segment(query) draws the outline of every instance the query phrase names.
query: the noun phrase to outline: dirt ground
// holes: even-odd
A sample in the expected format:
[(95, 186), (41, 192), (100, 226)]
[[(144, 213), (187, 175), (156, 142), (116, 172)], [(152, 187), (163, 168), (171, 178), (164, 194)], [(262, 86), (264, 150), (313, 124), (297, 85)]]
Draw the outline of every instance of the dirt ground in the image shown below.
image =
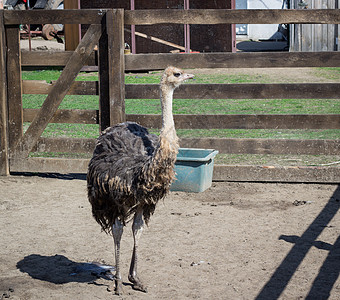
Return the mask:
[(29, 176), (20, 174), (0, 178), (1, 197), (0, 202), (0, 299), (225, 299), (340, 299), (340, 281), (339, 277), (340, 263), (340, 216), (338, 212), (340, 205), (340, 187), (336, 185), (215, 182), (211, 188), (202, 193), (171, 192), (158, 206), (155, 213), (141, 237), (139, 259), (139, 275), (148, 287), (148, 294), (133, 290), (127, 279), (129, 264), (133, 245), (130, 223), (125, 230), (122, 239), (122, 271), (124, 286), (124, 296), (118, 297), (107, 290), (113, 284), (109, 277), (100, 274), (93, 262), (112, 265), (114, 263), (112, 238), (101, 231), (99, 226), (92, 217), (90, 206), (86, 197), (86, 182), (83, 176)]
[[(133, 290), (127, 279), (133, 243), (130, 223), (125, 230), (122, 239), (121, 267), (124, 285), (124, 296), (116, 296), (109, 291), (112, 284), (110, 277), (100, 273), (103, 269), (98, 268), (98, 263), (114, 265), (112, 237), (105, 235), (92, 217), (86, 194), (86, 183), (84, 176), (38, 175), (31, 176), (19, 174), (0, 178), (0, 299), (207, 299), (340, 299), (340, 216), (338, 212), (340, 205), (340, 185), (214, 182), (211, 188), (202, 193), (171, 192), (157, 207), (156, 212), (142, 235), (139, 250), (139, 274), (148, 289), (147, 294)], [(313, 75), (308, 69), (285, 69), (285, 75), (299, 82), (311, 82), (334, 81)], [(280, 71), (276, 72), (265, 69), (275, 82), (285, 82)], [(251, 74), (260, 73), (260, 69), (247, 69)], [(244, 74), (245, 69), (229, 71)], [(60, 45), (43, 48), (49, 50)], [(43, 42), (33, 47), (47, 45)]]

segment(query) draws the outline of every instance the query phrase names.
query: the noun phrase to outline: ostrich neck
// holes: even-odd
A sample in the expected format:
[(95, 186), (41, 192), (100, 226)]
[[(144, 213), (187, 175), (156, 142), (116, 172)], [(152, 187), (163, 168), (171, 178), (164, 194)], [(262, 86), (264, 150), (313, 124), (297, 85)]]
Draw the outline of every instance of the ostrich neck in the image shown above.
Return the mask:
[(174, 88), (170, 86), (166, 85), (161, 85), (161, 95), (162, 117), (162, 128), (160, 134), (160, 138), (167, 140), (167, 144), (169, 145), (171, 150), (177, 153), (178, 145), (178, 139), (176, 133), (172, 110), (173, 96)]
[(172, 109), (172, 105), (173, 95), (174, 89), (171, 88), (167, 86), (162, 86), (161, 89), (161, 96), (162, 116), (162, 132), (165, 132), (170, 130), (174, 130), (174, 123)]
[(169, 188), (172, 181), (175, 177), (174, 166), (179, 146), (174, 124), (172, 109), (172, 103), (173, 91), (174, 89), (161, 83), (161, 95), (162, 117), (162, 128), (160, 133), (158, 146), (155, 150), (153, 155), (150, 159), (149, 163), (144, 165), (142, 174), (146, 177), (142, 188), (147, 191), (151, 191), (160, 186), (164, 191), (164, 187)]
[(162, 123), (161, 136), (167, 136), (171, 141), (172, 137), (177, 139), (174, 123), (172, 108), (174, 88), (171, 87), (167, 85), (161, 85), (161, 95), (162, 117)]

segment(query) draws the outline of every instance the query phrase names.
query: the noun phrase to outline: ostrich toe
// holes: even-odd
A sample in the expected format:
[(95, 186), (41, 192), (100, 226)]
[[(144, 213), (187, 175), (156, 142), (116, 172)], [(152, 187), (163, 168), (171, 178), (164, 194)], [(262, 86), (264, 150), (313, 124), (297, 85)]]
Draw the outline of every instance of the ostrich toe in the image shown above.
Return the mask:
[(120, 279), (115, 279), (115, 288), (114, 290), (116, 295), (122, 295), (123, 290), (122, 285), (122, 280)]
[(147, 287), (143, 285), (139, 278), (138, 277), (134, 277), (130, 275), (128, 277), (129, 281), (133, 284), (133, 289), (144, 292), (145, 293), (147, 293)]

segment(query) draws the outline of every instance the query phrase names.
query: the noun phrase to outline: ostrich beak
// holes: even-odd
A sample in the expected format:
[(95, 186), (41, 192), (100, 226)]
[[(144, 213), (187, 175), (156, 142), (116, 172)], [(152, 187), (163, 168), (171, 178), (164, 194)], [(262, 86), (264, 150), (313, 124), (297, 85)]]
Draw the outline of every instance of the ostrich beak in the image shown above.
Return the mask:
[(193, 79), (194, 77), (194, 75), (192, 74), (185, 73), (183, 74), (184, 80)]

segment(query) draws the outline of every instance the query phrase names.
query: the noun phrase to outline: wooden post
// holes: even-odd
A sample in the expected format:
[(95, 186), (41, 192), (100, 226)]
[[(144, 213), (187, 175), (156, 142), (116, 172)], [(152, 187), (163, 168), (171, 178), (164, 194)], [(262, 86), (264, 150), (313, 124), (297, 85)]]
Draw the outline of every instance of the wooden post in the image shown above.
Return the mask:
[(8, 145), (8, 128), (7, 99), (7, 87), (6, 64), (6, 42), (5, 35), (4, 20), (3, 18), (4, 14), (2, 9), (0, 12), (0, 176), (4, 176), (9, 175), (9, 168)]
[(124, 9), (115, 9), (107, 12), (106, 17), (106, 35), (104, 32), (99, 44), (99, 72), (100, 94), (100, 129), (103, 130), (109, 126), (126, 121), (125, 112), (125, 73), (124, 50)]
[(125, 111), (125, 71), (124, 48), (124, 9), (115, 9), (117, 10), (112, 10), (107, 13), (107, 22), (108, 44), (109, 72), (109, 83), (110, 87), (109, 91), (110, 107), (110, 125), (123, 122), (126, 120)]
[[(68, 51), (74, 51), (77, 47), (80, 41), (80, 34), (81, 30), (80, 29), (81, 25), (79, 24), (65, 24), (64, 26), (65, 46), (65, 50)], [(79, 0), (64, 0), (64, 9), (80, 9), (80, 5)]]
[(110, 126), (110, 113), (109, 90), (110, 86), (109, 85), (108, 52), (108, 36), (106, 28), (106, 18), (103, 18), (102, 29), (102, 35), (99, 40), (98, 49), (98, 67), (99, 75), (98, 73), (99, 79), (99, 120), (100, 132)]
[(19, 25), (10, 25), (5, 28), (6, 33), (7, 53), (7, 86), (8, 90), (7, 94), (8, 104), (8, 121), (9, 143), (9, 148), (11, 152), (14, 148), (23, 135), (23, 120), (22, 97), (21, 63), (20, 38)]

